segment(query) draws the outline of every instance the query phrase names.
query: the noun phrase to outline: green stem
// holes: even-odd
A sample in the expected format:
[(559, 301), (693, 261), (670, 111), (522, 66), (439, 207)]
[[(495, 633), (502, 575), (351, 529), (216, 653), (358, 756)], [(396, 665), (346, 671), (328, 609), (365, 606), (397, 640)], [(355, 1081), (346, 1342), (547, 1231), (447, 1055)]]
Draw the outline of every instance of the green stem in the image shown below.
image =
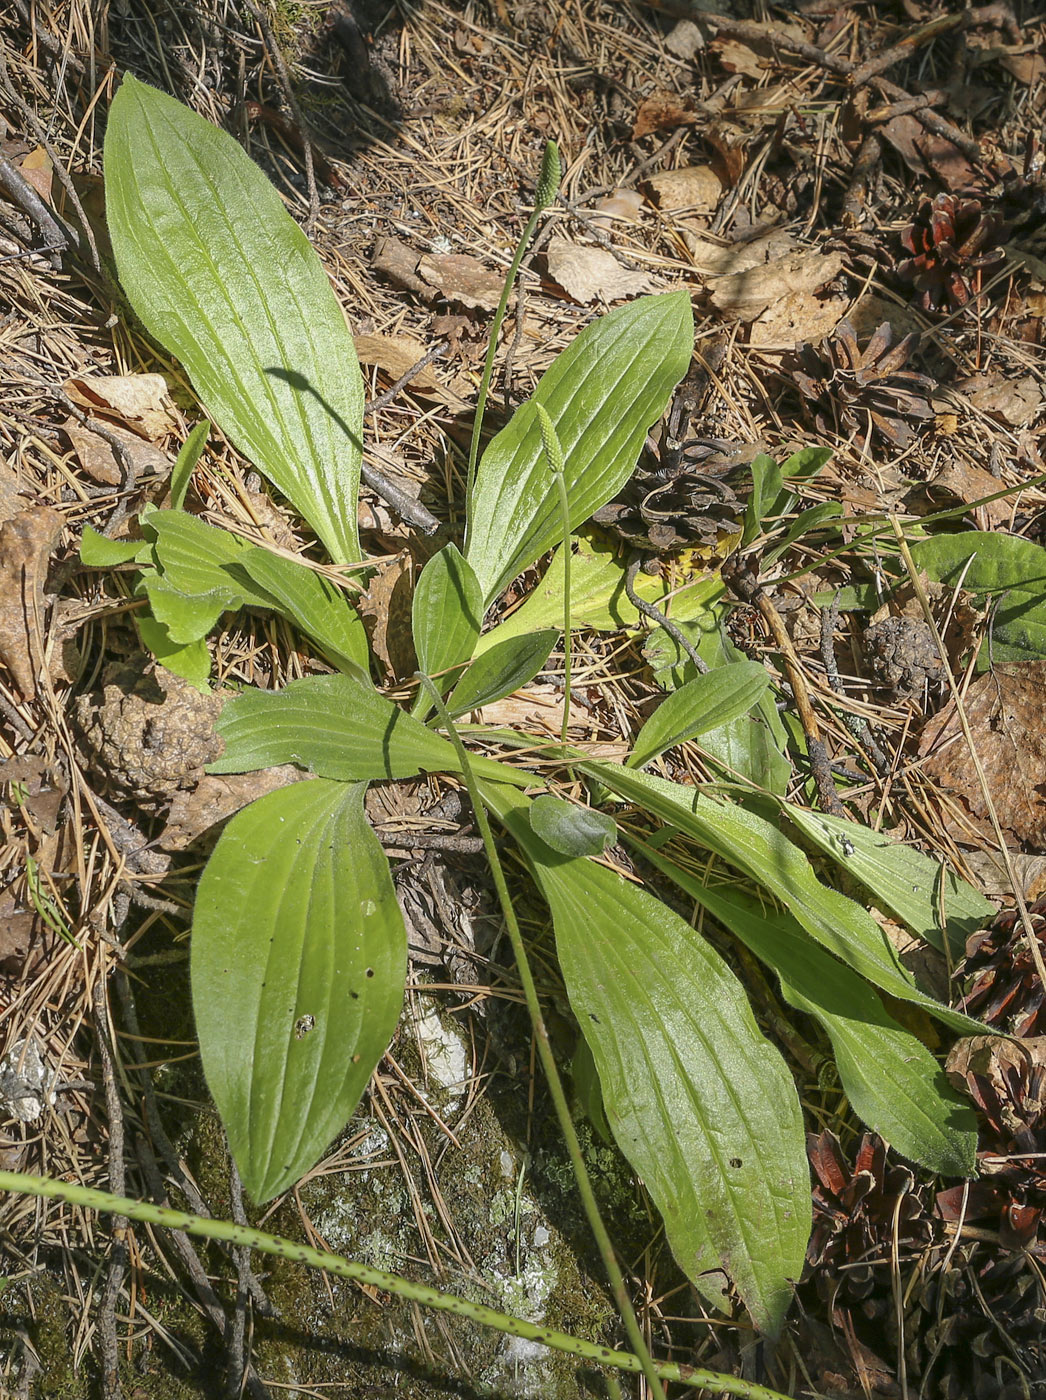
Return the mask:
[(534, 406), (538, 416), (544, 450), (552, 470), (557, 487), (563, 536), (562, 546), (564, 566), (563, 597), (564, 615), (563, 625), (564, 637), (564, 708), (560, 739), (565, 747), (567, 743), (571, 693), (571, 558), (570, 509), (565, 477), (565, 462), (561, 444), (550, 416), (545, 408), (535, 400)]
[(435, 687), (427, 677), (419, 676), (421, 684), (426, 685), (445, 729), (456, 750), (504, 917), (532, 1024), (537, 1048), (548, 1083), (560, 1128), (569, 1153), (585, 1213), (603, 1261), (621, 1319), (653, 1396), (665, 1400), (657, 1369), (647, 1349), (609, 1236), (599, 1211), (553, 1053), (526, 950), (493, 836), (488, 815), (464, 745)]
[[(537, 1325), (389, 1273), (246, 1226), (211, 1218), (206, 1218), (50, 1178), (0, 1171), (0, 1190), (65, 1201), (83, 1207), (250, 1248), (388, 1292), (430, 1308), (463, 1316), (477, 1323), (621, 1371), (637, 1373), (643, 1369), (639, 1357)], [(680, 1364), (660, 1363), (656, 1372), (662, 1379), (748, 1400), (789, 1400), (786, 1396), (750, 1382)]]

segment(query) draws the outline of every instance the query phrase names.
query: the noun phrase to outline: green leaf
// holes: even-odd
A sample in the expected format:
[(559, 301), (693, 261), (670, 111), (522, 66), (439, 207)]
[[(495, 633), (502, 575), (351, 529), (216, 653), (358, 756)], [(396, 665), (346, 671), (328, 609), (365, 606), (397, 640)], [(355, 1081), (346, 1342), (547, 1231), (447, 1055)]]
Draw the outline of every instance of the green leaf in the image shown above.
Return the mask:
[(188, 595), (201, 595), (220, 590), (226, 592), (228, 610), (237, 610), (248, 602), (245, 591), (226, 570), (226, 566), (239, 560), (251, 545), (224, 529), (209, 525), (197, 517), (180, 510), (161, 510), (150, 513), (144, 528), (154, 540), (153, 551), (154, 558), (168, 585)]
[[(969, 884), (938, 861), (877, 831), (847, 820), (784, 803), (781, 808), (790, 821), (845, 872), (869, 891), (878, 905), (940, 951), (947, 952), (954, 963), (964, 956), (967, 938), (995, 914), (995, 907)], [(942, 908), (946, 918), (943, 928), (941, 922)]]
[(431, 676), (461, 665), (472, 657), (481, 629), (483, 614), (482, 591), (471, 566), (452, 542), (432, 557), (422, 571), (415, 589), (412, 606), (412, 632), (420, 669)]
[(785, 533), (763, 556), (764, 563), (772, 562), (779, 557), (796, 541), (812, 533), (828, 523), (839, 520), (843, 514), (841, 504), (833, 501), (827, 501), (816, 504), (801, 512)]
[(139, 612), (134, 616), (143, 647), (170, 671), (186, 680), (197, 689), (206, 694), (210, 689), (211, 657), (205, 641), (201, 639), (187, 644), (176, 643), (171, 638), (166, 627), (147, 613)]
[(170, 97), (125, 75), (109, 114), (104, 155), (108, 227), (120, 280), (134, 309), (150, 333), (182, 362), (209, 417), (302, 514), (339, 564), (360, 559), (356, 513), (362, 446), (363, 385), (350, 331), (320, 261), (269, 181), (231, 137)]
[(180, 510), (183, 506), (193, 472), (209, 436), (211, 425), (209, 421), (203, 420), (194, 427), (179, 452), (172, 471), (170, 490), (171, 506), (172, 510)]
[(156, 621), (165, 627), (171, 642), (177, 645), (186, 645), (198, 641), (207, 636), (219, 618), (229, 607), (227, 591), (223, 589), (197, 594), (185, 594), (173, 587), (163, 578), (150, 571), (141, 578), (141, 587), (148, 597), (151, 611)]
[(551, 794), (545, 794), (534, 799), (529, 808), (529, 817), (532, 829), (547, 845), (560, 854), (573, 857), (596, 856), (602, 854), (607, 845), (616, 839), (617, 826), (612, 818), (595, 810), (568, 802)]
[(774, 460), (765, 453), (760, 453), (751, 461), (752, 491), (745, 512), (740, 548), (746, 546), (762, 532), (764, 524), (781, 492), (782, 472)]
[(887, 1014), (878, 995), (863, 979), (812, 940), (790, 915), (764, 907), (737, 889), (723, 883), (711, 888), (664, 854), (635, 842), (649, 860), (779, 975), (784, 996), (793, 1007), (817, 1020), (830, 1038), (843, 1088), (860, 1120), (884, 1137), (903, 1156), (943, 1175), (971, 1175), (975, 1168), (977, 1125), (972, 1106), (952, 1089), (938, 1063), (922, 1043)]
[[(598, 631), (614, 631), (637, 626), (641, 617), (625, 594), (626, 561), (617, 547), (591, 529), (574, 536), (571, 569), (571, 623), (574, 628), (588, 627)], [(562, 547), (554, 555), (540, 582), (534, 586), (521, 606), (480, 639), (476, 649), (479, 655), (505, 639), (562, 625), (564, 577)], [(709, 575), (674, 592), (668, 579), (639, 571), (635, 580), (635, 593), (645, 601), (657, 603), (672, 591), (671, 613), (674, 619), (700, 614), (725, 591), (718, 574)]]
[[(994, 663), (1046, 658), (1046, 549), (1020, 537), (1004, 533), (971, 531), (954, 535), (941, 535), (916, 542), (911, 550), (916, 566), (932, 580), (962, 587), (975, 595), (1001, 595), (993, 612), (991, 658)], [(989, 665), (988, 647), (981, 648), (981, 666)]]
[(799, 450), (788, 457), (780, 466), (781, 477), (787, 480), (798, 476), (804, 483), (813, 479), (833, 456), (834, 449), (827, 447), (808, 447)]
[(97, 531), (89, 525), (85, 525), (80, 546), (80, 560), (86, 567), (106, 569), (121, 565), (138, 559), (143, 552), (148, 553), (148, 546), (144, 540), (112, 540)]
[(916, 985), (870, 912), (818, 880), (805, 853), (785, 837), (775, 824), (738, 805), (715, 800), (694, 789), (670, 782), (655, 775), (604, 762), (588, 761), (577, 765), (585, 773), (628, 800), (640, 806), (716, 854), (773, 894), (811, 936), (868, 980), (899, 1000), (913, 1002), (961, 1034), (984, 1034), (986, 1029), (978, 1022), (939, 1003)]
[(198, 885), (191, 942), (192, 995), (203, 1068), (246, 1189), (259, 1205), (290, 1188), (314, 1165), (351, 1116), (394, 1031), (402, 1004), (406, 969), (406, 934), (386, 858), (363, 813), (364, 786), (308, 780), (269, 793), (236, 815), (223, 832)]
[(549, 629), (544, 631), (505, 640), (477, 658), (463, 674), (448, 700), (448, 710), (452, 718), (472, 711), (514, 692), (534, 678), (546, 663), (560, 635), (559, 630)]
[(592, 323), (560, 354), (542, 377), (532, 401), (524, 404), (488, 446), (477, 472), (466, 552), (488, 604), (519, 574), (562, 540), (564, 528), (556, 483), (547, 469), (534, 402), (548, 412), (564, 452), (564, 475), (570, 510), (569, 528), (575, 529), (611, 498), (635, 468), (648, 428), (664, 413), (670, 394), (689, 366), (693, 343), (693, 320), (687, 291), (637, 299)]
[[(249, 691), (226, 704), (216, 727), (225, 744), (223, 755), (207, 769), (213, 773), (246, 772), (291, 762), (321, 777), (351, 782), (412, 777), (424, 772), (459, 772), (455, 747), (372, 689), (342, 674), (299, 679), (278, 692)], [(528, 786), (536, 782), (534, 776), (484, 758), (472, 758), (472, 765), (481, 776)]]
[(801, 1112), (795, 1086), (778, 1050), (760, 1034), (740, 984), (720, 956), (670, 908), (601, 864), (557, 856), (531, 830), (524, 796), (487, 784), (483, 798), (517, 840), (552, 911), (558, 953), (570, 1002), (596, 1062), (608, 1121), (623, 1153), (641, 1177), (664, 1218), (668, 1242), (685, 1275), (712, 1299), (717, 1293), (708, 1271), (724, 1270), (734, 1282), (757, 1327), (772, 1334), (780, 1328), (802, 1266), (811, 1224), (811, 1202)]
[(630, 767), (640, 768), (668, 749), (748, 713), (769, 686), (770, 678), (765, 668), (757, 662), (743, 661), (703, 674), (666, 697), (642, 727), (627, 761)]

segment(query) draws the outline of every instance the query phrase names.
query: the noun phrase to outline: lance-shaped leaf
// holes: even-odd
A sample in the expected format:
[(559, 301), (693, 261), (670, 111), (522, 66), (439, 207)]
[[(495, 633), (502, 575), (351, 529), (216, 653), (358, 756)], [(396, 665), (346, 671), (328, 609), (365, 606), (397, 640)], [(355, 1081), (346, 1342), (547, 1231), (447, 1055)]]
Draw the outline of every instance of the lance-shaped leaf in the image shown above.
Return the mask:
[(485, 783), (483, 798), (519, 843), (553, 914), (557, 949), (570, 1002), (595, 1059), (608, 1122), (622, 1151), (642, 1178), (665, 1221), (667, 1239), (681, 1268), (696, 1285), (715, 1297), (710, 1271), (725, 1270), (761, 1331), (779, 1330), (802, 1264), (811, 1226), (811, 1201), (801, 1113), (795, 1086), (780, 1054), (760, 1033), (739, 982), (717, 953), (670, 908), (600, 864), (558, 855), (538, 839), (529, 822), (526, 798), (503, 787)]
[(905, 1157), (943, 1175), (968, 1175), (974, 1172), (977, 1126), (972, 1106), (951, 1088), (942, 1069), (927, 1048), (887, 1013), (878, 995), (864, 980), (811, 939), (791, 915), (761, 906), (757, 901), (725, 883), (711, 887), (664, 854), (636, 842), (646, 857), (780, 976), (782, 993), (792, 1006), (820, 1022), (832, 1044), (841, 1083), (857, 1115)]
[[(291, 762), (321, 777), (351, 782), (412, 777), (424, 772), (459, 772), (459, 764), (454, 746), (372, 689), (344, 675), (301, 678), (277, 692), (249, 691), (226, 704), (216, 727), (226, 746), (220, 758), (207, 769), (213, 773), (246, 772)], [(471, 761), (478, 774), (493, 780), (529, 786), (536, 782), (534, 776), (478, 756)]]
[(628, 760), (629, 766), (640, 768), (662, 753), (680, 743), (726, 724), (750, 711), (769, 686), (770, 678), (765, 668), (757, 662), (741, 661), (700, 675), (666, 697), (642, 727)]
[(386, 858), (363, 813), (364, 786), (317, 781), (293, 784), (261, 798), (235, 816), (223, 832), (200, 881), (195, 904), (191, 946), (192, 995), (203, 1068), (246, 1188), (259, 1204), (288, 1189), (312, 1167), (350, 1118), (395, 1028), (402, 1002), (406, 968), (406, 934)]
[(472, 656), (481, 628), (483, 612), (482, 590), (472, 568), (452, 542), (432, 557), (421, 572), (412, 602), (412, 632), (420, 669), (428, 675), (434, 675), (468, 661)]
[(170, 97), (126, 75), (109, 113), (104, 158), (108, 226), (120, 280), (133, 308), (151, 334), (181, 361), (206, 411), (245, 456), (290, 500), (321, 538), (336, 563), (359, 560), (356, 512), (362, 445), (363, 386), (351, 335), (320, 261), (271, 184), (233, 138)]
[(476, 658), (464, 673), (452, 693), (447, 708), (452, 718), (482, 707), (518, 690), (536, 676), (545, 664), (560, 635), (558, 631), (551, 629), (506, 639)]
[(691, 787), (684, 787), (651, 774), (591, 760), (578, 766), (588, 775), (690, 837), (770, 891), (785, 906), (808, 933), (873, 984), (901, 1000), (913, 1002), (961, 1034), (984, 1034), (982, 1024), (945, 1006), (916, 985), (890, 945), (883, 932), (867, 910), (817, 879), (807, 856), (772, 823), (744, 807), (710, 798)]
[(472, 502), (466, 554), (480, 582), (488, 605), (516, 575), (562, 541), (564, 529), (556, 484), (547, 464), (534, 402), (547, 411), (563, 449), (571, 529), (576, 528), (613, 497), (635, 467), (648, 429), (664, 413), (670, 394), (689, 366), (693, 344), (693, 320), (687, 291), (639, 299), (608, 314), (587, 327), (545, 372), (533, 396), (487, 446), (479, 467)]

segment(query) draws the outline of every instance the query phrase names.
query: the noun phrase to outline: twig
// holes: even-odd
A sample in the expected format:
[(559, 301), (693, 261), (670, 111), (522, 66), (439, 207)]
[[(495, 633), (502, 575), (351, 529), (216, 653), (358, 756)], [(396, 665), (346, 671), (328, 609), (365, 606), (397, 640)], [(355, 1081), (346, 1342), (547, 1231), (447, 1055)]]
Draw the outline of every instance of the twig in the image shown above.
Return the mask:
[(364, 458), (361, 468), (361, 476), (370, 487), (407, 522), (414, 525), (426, 536), (434, 535), (442, 528), (439, 520), (418, 501), (407, 494), (379, 469), (371, 464)]
[(637, 611), (663, 628), (685, 653), (700, 674), (707, 673), (708, 667), (692, 644), (678, 626), (654, 605), (641, 598), (635, 590), (635, 579), (644, 557), (640, 551), (634, 551), (631, 557), (626, 571), (624, 583), (627, 598)]
[[(109, 1034), (105, 972), (103, 967), (98, 973), (92, 992), (96, 1036), (100, 1058), (108, 1124), (108, 1172), (112, 1194), (123, 1196), (126, 1191), (124, 1156), (124, 1120)], [(112, 1223), (112, 1247), (106, 1279), (99, 1304), (97, 1330), (101, 1357), (103, 1394), (106, 1400), (121, 1400), (122, 1392), (119, 1375), (115, 1314), (115, 1307), (122, 1288), (127, 1262), (126, 1238), (128, 1227), (127, 1217), (114, 1215)]]
[(363, 411), (365, 417), (372, 416), (393, 401), (412, 380), (433, 362), (444, 355), (447, 347), (445, 341), (436, 344), (419, 360), (394, 382), (388, 389), (365, 404)]
[[(833, 638), (838, 619), (840, 594), (837, 589), (829, 609), (822, 609), (820, 623), (820, 651), (828, 683), (834, 694), (844, 697), (845, 692), (835, 659)], [(887, 776), (892, 766), (889, 759), (874, 737), (866, 720), (845, 709), (840, 711), (843, 722), (856, 739), (864, 746), (879, 776)]]
[(57, 271), (61, 266), (61, 252), (69, 247), (69, 239), (39, 195), (22, 174), (6, 157), (0, 156), (0, 191), (40, 230), (51, 267)]
[[(227, 1381), (226, 1385), (228, 1400), (236, 1400), (240, 1394), (246, 1370), (247, 1356), (245, 1352), (246, 1314), (250, 1268), (250, 1251), (245, 1245), (233, 1245), (232, 1253), (237, 1271), (237, 1290), (232, 1320), (226, 1331)], [(230, 1148), (229, 1157), (229, 1171), (232, 1218), (238, 1225), (248, 1225), (243, 1203), (242, 1182)]]

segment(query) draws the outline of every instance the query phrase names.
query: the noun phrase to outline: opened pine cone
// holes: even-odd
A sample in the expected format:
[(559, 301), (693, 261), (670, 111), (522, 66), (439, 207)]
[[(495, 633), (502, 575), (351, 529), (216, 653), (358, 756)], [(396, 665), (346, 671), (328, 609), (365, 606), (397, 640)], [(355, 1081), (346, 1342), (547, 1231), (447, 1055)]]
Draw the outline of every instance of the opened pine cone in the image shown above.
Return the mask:
[(930, 397), (932, 380), (905, 367), (915, 340), (911, 334), (894, 344), (892, 329), (887, 322), (880, 325), (862, 351), (850, 321), (843, 320), (832, 335), (816, 346), (807, 343), (798, 347), (791, 375), (804, 400), (809, 404), (816, 427), (822, 432), (863, 432), (870, 421), (873, 431), (893, 446), (903, 448), (912, 440), (913, 426), (933, 417)]
[(739, 460), (736, 445), (718, 439), (696, 438), (678, 444), (663, 434), (660, 445), (650, 440), (639, 465), (615, 500), (595, 512), (593, 522), (612, 531), (633, 547), (658, 554), (704, 545), (715, 545), (721, 537), (740, 530), (744, 506), (733, 486), (747, 463)]
[(945, 308), (955, 310), (965, 306), (986, 276), (1000, 267), (1005, 258), (1001, 245), (1007, 235), (1006, 223), (998, 213), (985, 210), (980, 200), (959, 198), (949, 194), (940, 194), (933, 200), (926, 199), (921, 202), (911, 223), (901, 235), (902, 246), (911, 256), (897, 265), (897, 273), (902, 282), (912, 285), (919, 294), (919, 303), (925, 310)]

